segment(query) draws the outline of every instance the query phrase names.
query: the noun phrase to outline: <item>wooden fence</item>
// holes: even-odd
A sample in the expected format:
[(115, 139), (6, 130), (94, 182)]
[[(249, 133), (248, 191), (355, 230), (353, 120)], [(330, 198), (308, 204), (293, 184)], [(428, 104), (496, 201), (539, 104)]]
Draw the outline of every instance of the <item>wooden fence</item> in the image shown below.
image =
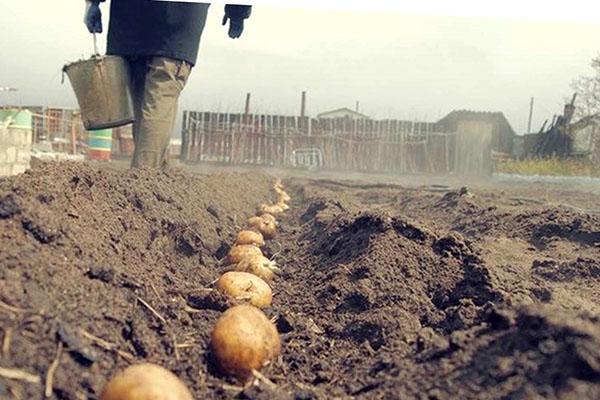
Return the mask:
[(464, 161), (456, 151), (457, 141), (455, 133), (439, 132), (434, 123), (387, 120), (315, 119), (288, 116), (231, 114), (185, 111), (182, 128), (181, 160), (189, 162), (210, 162), (288, 167), (297, 166), (297, 153), (304, 151), (317, 151), (322, 157), (322, 167), (334, 170), (401, 173), (447, 173), (454, 172), (459, 163)]

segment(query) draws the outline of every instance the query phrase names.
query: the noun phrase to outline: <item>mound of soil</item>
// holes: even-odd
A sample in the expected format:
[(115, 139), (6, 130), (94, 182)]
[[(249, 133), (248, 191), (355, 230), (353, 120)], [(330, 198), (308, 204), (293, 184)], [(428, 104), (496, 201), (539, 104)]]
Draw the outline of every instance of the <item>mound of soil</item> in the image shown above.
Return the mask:
[(461, 190), (416, 190), (393, 186), (290, 179), (285, 182), (293, 198), (292, 210), (281, 219), (279, 236), (264, 251), (280, 263), (284, 272), (274, 283), (274, 304), (266, 313), (275, 321), (283, 341), (283, 355), (263, 372), (276, 386), (260, 381), (245, 387), (220, 374), (210, 355), (209, 334), (217, 318), (230, 303), (210, 289), (214, 280), (227, 269), (222, 260), (241, 225), (257, 206), (272, 197), (272, 178), (259, 174), (228, 174), (193, 176), (177, 171), (112, 171), (87, 165), (54, 164), (0, 182), (0, 325), (3, 341), (2, 368), (20, 369), (40, 378), (40, 384), (0, 377), (0, 392), (10, 398), (42, 399), (47, 372), (61, 345), (65, 349), (54, 375), (53, 399), (97, 399), (108, 378), (132, 362), (154, 362), (173, 370), (191, 388), (196, 398), (299, 399), (359, 398), (477, 399), (486, 398), (600, 398), (600, 220), (598, 216), (555, 205), (514, 203), (514, 195)]

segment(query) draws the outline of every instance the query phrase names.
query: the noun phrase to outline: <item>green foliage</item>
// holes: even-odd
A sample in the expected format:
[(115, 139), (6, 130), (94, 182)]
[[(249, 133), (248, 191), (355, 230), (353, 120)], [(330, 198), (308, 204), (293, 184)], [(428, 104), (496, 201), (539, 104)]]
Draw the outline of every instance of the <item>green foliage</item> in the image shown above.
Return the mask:
[(563, 176), (587, 176), (600, 177), (600, 165), (596, 165), (587, 160), (550, 158), (552, 159), (538, 159), (516, 160), (510, 160), (501, 162), (496, 165), (496, 172), (502, 173), (526, 175)]
[(571, 84), (571, 88), (578, 94), (578, 99), (576, 103), (576, 119), (582, 118), (600, 113), (600, 55), (598, 55), (594, 58), (593, 58), (590, 65), (593, 71), (592, 74), (585, 76), (581, 76), (573, 81)]

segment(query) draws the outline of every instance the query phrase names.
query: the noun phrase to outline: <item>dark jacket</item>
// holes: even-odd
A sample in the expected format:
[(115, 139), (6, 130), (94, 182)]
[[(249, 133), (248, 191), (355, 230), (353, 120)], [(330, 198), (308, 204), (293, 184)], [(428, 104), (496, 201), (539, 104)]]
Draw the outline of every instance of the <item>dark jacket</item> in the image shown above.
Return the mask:
[[(197, 3), (145, 0), (112, 0), (111, 4), (107, 54), (126, 56), (161, 56), (186, 61), (194, 65), (197, 59), (200, 40), (206, 21), (208, 10), (210, 3)], [(226, 5), (226, 13), (232, 17), (246, 18), (250, 16), (251, 6), (237, 5)]]

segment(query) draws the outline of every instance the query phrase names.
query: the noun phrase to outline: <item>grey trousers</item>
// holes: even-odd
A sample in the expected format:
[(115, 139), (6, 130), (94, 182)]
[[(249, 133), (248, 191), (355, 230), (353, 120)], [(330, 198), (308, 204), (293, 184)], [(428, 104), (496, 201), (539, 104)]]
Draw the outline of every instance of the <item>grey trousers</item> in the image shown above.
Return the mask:
[(184, 61), (163, 57), (128, 57), (130, 67), (135, 120), (133, 127), (133, 136), (135, 147), (131, 167), (142, 167), (163, 168), (167, 166), (170, 140), (176, 116), (179, 96), (187, 81), (191, 71), (191, 65)]

